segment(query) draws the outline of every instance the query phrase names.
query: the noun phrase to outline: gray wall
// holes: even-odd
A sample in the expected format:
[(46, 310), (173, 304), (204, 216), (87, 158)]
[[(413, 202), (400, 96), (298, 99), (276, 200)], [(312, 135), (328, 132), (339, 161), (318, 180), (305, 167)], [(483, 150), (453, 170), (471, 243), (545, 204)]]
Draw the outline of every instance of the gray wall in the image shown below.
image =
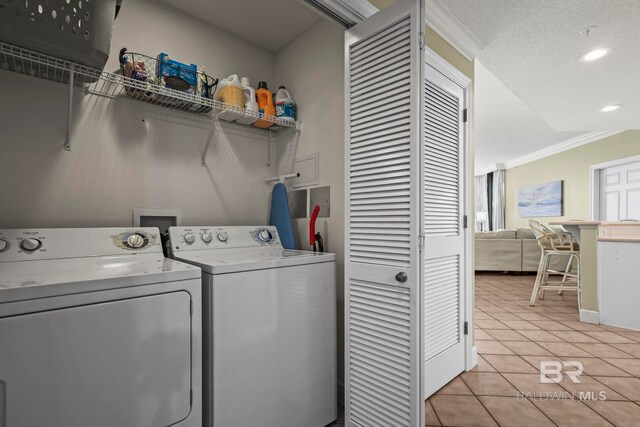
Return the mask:
[[(279, 173), (293, 172), (292, 163), (294, 158), (319, 152), (319, 186), (331, 186), (330, 218), (319, 218), (316, 228), (323, 236), (325, 243), (325, 251), (337, 254), (338, 335), (338, 380), (342, 382), (344, 377), (343, 320), (343, 301), (344, 209), (344, 29), (329, 21), (321, 21), (279, 52), (276, 57), (276, 75), (286, 83), (298, 105), (299, 114), (303, 121), (303, 130), (296, 141), (283, 138), (278, 142), (279, 162)], [(302, 249), (308, 249), (308, 219), (296, 219), (294, 223)]]
[[(62, 85), (0, 71), (0, 228), (41, 227), (124, 226), (132, 225), (132, 212), (135, 207), (183, 209), (184, 224), (257, 224), (267, 222), (270, 187), (262, 180), (276, 174), (276, 162), (267, 168), (267, 140), (260, 131), (217, 132), (209, 153), (207, 168), (201, 167), (199, 158), (211, 121), (190, 115), (177, 113), (129, 100), (113, 100), (77, 93), (74, 102), (74, 122), (71, 153), (63, 150), (66, 126), (67, 88)], [(218, 77), (234, 73), (248, 76), (256, 83), (258, 79), (274, 82), (275, 55), (184, 14), (162, 3), (149, 0), (127, 0), (115, 24), (108, 70), (118, 70), (118, 50), (125, 45), (130, 50), (153, 54), (163, 51), (178, 60), (205, 66), (208, 73)]]

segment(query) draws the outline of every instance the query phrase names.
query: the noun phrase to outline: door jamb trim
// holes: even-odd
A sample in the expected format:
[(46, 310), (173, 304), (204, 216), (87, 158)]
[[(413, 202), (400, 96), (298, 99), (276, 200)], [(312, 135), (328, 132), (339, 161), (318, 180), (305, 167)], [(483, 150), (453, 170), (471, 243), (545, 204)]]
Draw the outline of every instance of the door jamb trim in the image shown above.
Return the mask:
[[(473, 189), (471, 179), (474, 175), (474, 169), (471, 145), (471, 127), (473, 112), (471, 101), (471, 93), (472, 83), (470, 78), (465, 75), (430, 48), (425, 47), (425, 62), (463, 89), (464, 93), (464, 106), (467, 110), (468, 120), (463, 123), (464, 133), (464, 154), (465, 158), (464, 173), (464, 214), (471, 218), (472, 199), (471, 195)], [(465, 369), (469, 372), (477, 363), (477, 351), (474, 345), (473, 310), (474, 292), (475, 288), (474, 283), (473, 257), (472, 247), (473, 243), (471, 231), (471, 227), (463, 229), (465, 246), (464, 255), (465, 259), (464, 276), (464, 290), (465, 300), (464, 321), (468, 321), (470, 326), (470, 333), (464, 336), (465, 350)]]

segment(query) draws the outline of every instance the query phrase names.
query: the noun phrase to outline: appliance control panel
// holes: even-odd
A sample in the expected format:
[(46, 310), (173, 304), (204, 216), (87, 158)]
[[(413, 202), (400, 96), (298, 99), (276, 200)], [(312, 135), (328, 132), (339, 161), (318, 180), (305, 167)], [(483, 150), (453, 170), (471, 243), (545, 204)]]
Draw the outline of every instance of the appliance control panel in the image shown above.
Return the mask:
[(275, 226), (181, 226), (179, 227), (170, 227), (169, 232), (172, 251), (236, 248), (268, 246), (281, 246), (278, 234)]
[(0, 262), (54, 259), (118, 255), (134, 255), (140, 253), (162, 253), (158, 228), (147, 227), (134, 229), (116, 228), (85, 228), (63, 229), (10, 229), (0, 230)]

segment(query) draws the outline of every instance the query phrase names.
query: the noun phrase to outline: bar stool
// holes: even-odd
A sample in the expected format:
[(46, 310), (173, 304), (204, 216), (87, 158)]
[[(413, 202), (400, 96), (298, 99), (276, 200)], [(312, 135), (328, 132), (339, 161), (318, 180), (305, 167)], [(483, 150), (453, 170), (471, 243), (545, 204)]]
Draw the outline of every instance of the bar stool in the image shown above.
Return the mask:
[[(554, 230), (534, 220), (528, 220), (529, 224), (534, 234), (541, 249), (542, 254), (536, 278), (529, 305), (534, 306), (537, 298), (544, 299), (544, 294), (545, 290), (557, 290), (560, 295), (565, 291), (576, 291), (578, 294), (578, 303), (580, 306), (580, 248), (575, 238), (572, 234), (561, 231)], [(552, 269), (551, 264), (552, 260), (558, 257), (569, 257), (564, 271)], [(550, 281), (548, 276), (562, 276), (561, 281)], [(572, 267), (574, 258), (576, 261), (577, 269), (576, 273), (572, 272)]]

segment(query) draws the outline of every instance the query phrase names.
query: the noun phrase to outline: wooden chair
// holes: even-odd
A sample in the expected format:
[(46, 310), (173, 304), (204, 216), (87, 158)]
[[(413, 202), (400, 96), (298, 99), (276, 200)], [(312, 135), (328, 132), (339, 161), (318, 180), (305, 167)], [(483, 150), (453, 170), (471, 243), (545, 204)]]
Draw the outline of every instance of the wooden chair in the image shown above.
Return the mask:
[[(541, 249), (542, 254), (529, 306), (534, 306), (537, 298), (544, 299), (544, 294), (545, 290), (557, 290), (561, 295), (563, 291), (576, 291), (578, 294), (578, 301), (580, 305), (580, 248), (575, 238), (572, 234), (562, 231), (554, 230), (534, 220), (528, 220), (529, 224), (534, 234)], [(564, 271), (551, 269), (551, 262), (554, 257), (569, 257)], [(562, 276), (561, 281), (550, 281), (549, 276)], [(577, 269), (575, 273), (571, 270), (575, 258)]]

